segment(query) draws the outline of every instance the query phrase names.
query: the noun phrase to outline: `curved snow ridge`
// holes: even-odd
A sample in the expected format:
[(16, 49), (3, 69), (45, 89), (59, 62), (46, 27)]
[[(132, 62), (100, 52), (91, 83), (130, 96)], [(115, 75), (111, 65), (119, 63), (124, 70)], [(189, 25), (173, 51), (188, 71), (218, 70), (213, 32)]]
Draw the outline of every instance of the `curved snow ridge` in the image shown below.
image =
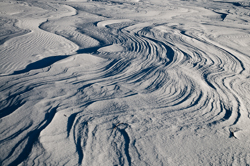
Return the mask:
[(67, 55), (71, 54), (77, 50), (78, 46), (62, 37), (39, 29), (38, 27), (45, 19), (38, 20), (40, 19), (23, 19), (21, 24), (23, 28), (32, 30), (32, 32), (28, 34), (21, 36), (13, 38), (5, 43), (1, 51), (1, 60), (0, 65), (1, 63), (0, 73), (4, 74), (11, 73), (16, 70), (22, 69), (30, 63), (53, 55)]
[(57, 15), (55, 14), (50, 17), (51, 18), (55, 19), (64, 17), (73, 16), (77, 14), (77, 10), (74, 8), (68, 5), (60, 5), (60, 8), (56, 10), (59, 10), (60, 13)]
[(107, 26), (108, 25), (119, 23), (132, 21), (129, 19), (120, 19), (118, 20), (108, 20), (102, 21), (97, 23), (97, 27), (102, 28)]
[[(206, 84), (212, 88), (221, 89), (225, 96), (232, 96), (229, 98), (235, 98), (233, 94), (229, 92), (229, 94), (227, 88), (223, 87), (226, 86), (223, 82), (222, 83), (218, 82), (220, 80), (216, 79), (220, 76), (223, 81), (226, 77), (229, 78), (243, 69), (242, 62), (240, 61), (231, 54), (223, 49), (220, 48), (211, 44), (212, 50), (217, 49), (217, 55), (210, 51), (208, 52), (206, 49), (206, 54), (202, 51), (200, 56), (209, 57), (206, 61), (211, 63), (206, 64), (202, 67), (199, 67), (201, 72), (200, 74), (201, 80), (204, 80), (204, 84)], [(149, 64), (153, 64), (150, 62), (154, 62), (155, 58), (150, 56), (155, 54), (153, 51), (154, 46), (146, 42), (144, 42), (151, 38), (146, 38), (146, 40), (137, 42), (139, 46), (133, 47), (136, 48), (141, 48), (135, 50), (133, 49), (129, 51), (134, 51), (139, 53), (141, 49), (142, 50), (146, 52), (142, 52), (147, 55), (143, 61), (144, 63), (147, 62)], [(221, 112), (225, 115), (221, 118), (222, 121), (231, 119), (233, 120), (229, 120), (233, 123), (236, 123), (238, 118), (238, 110), (239, 106), (237, 102), (233, 103), (235, 102), (231, 103), (233, 104), (232, 109), (230, 108), (225, 108), (226, 110), (225, 112), (222, 108)], [(145, 80), (149, 79), (150, 80), (151, 79), (150, 74), (150, 73), (159, 68), (155, 68), (150, 67), (151, 69), (144, 71), (148, 71), (144, 74), (148, 76), (142, 76), (143, 71), (138, 70), (138, 72), (140, 71), (140, 74), (135, 74), (131, 76), (128, 77), (132, 78), (136, 78), (136, 81), (133, 83), (140, 83), (143, 79), (145, 83), (138, 85), (147, 85)], [(182, 102), (183, 103), (185, 107), (185, 102), (189, 103), (188, 99), (192, 96), (188, 95), (187, 91), (185, 91), (178, 96), (177, 95), (177, 100), (175, 105), (181, 106)], [(198, 44), (194, 43), (192, 47), (191, 46), (192, 49), (205, 50), (202, 46), (203, 42), (197, 40)], [(183, 54), (182, 51), (180, 51), (184, 58), (183, 60), (179, 61), (180, 65), (189, 58), (189, 55), (186, 53)], [(210, 70), (214, 72), (217, 71), (219, 76), (215, 76), (218, 74), (213, 74), (213, 78), (209, 76), (209, 72)], [(157, 87), (161, 88), (160, 84), (156, 84), (157, 86), (153, 87), (152, 89), (156, 90), (156, 87)], [(176, 38), (177, 40), (178, 41), (172, 40), (172, 42), (178, 42), (179, 43), (184, 42)], [(150, 85), (149, 83), (148, 86), (144, 87), (145, 89), (149, 89)], [(229, 101), (227, 97), (224, 99), (227, 103)], [(189, 39), (184, 36), (183, 35), (183, 39)], [(221, 53), (219, 57), (218, 52), (222, 52)], [(166, 83), (161, 81), (162, 85)], [(149, 47), (151, 51), (147, 51)], [(207, 41), (204, 44), (208, 45)], [(185, 48), (186, 50), (191, 49), (189, 48)], [(155, 50), (160, 51), (160, 48)], [(187, 93), (187, 98), (186, 95), (182, 95)], [(172, 37), (171, 35), (171, 39), (175, 39)], [(225, 69), (228, 72), (224, 72)], [(222, 102), (222, 105), (224, 105), (224, 102)], [(179, 78), (178, 80), (182, 80), (182, 79)], [(191, 42), (187, 41), (189, 42), (187, 43), (193, 43)], [(172, 64), (174, 65), (172, 66), (176, 65), (178, 64)], [(155, 74), (154, 72), (154, 76), (156, 76)], [(225, 77), (221, 77), (222, 76), (226, 76)], [(195, 84), (199, 84), (198, 82)], [(128, 80), (132, 81), (131, 79)], [(193, 93), (192, 91), (189, 92)], [(184, 100), (180, 99), (183, 98)], [(144, 31), (143, 34), (145, 33)], [(237, 101), (237, 97), (236, 100)]]
[[(14, 100), (7, 105), (5, 109), (12, 108), (12, 114), (3, 115), (3, 122), (7, 124), (7, 120), (27, 108), (34, 113), (25, 117), (25, 122), (22, 117), (17, 118), (18, 127), (10, 133), (9, 129), (5, 129), (3, 142), (15, 142), (9, 146), (7, 155), (4, 155), (4, 163), (19, 163), (23, 161), (19, 158), (12, 155), (17, 153), (25, 159), (24, 164), (33, 161), (40, 163), (46, 158), (45, 162), (54, 162), (59, 164), (72, 163), (70, 164), (94, 165), (102, 162), (108, 165), (113, 164), (129, 164), (138, 159), (141, 154), (148, 155), (142, 150), (137, 150), (138, 146), (142, 146), (144, 142), (139, 139), (136, 144), (134, 140), (142, 134), (150, 133), (154, 130), (162, 129), (165, 124), (171, 125), (176, 123), (180, 126), (196, 124), (207, 126), (225, 126), (236, 124), (241, 121), (240, 110), (240, 103), (242, 99), (230, 90), (230, 83), (242, 69), (242, 63), (229, 52), (209, 41), (199, 40), (181, 33), (160, 32), (151, 26), (142, 29), (136, 33), (131, 33), (121, 30), (115, 42), (124, 44), (126, 49), (122, 51), (111, 48), (93, 53), (97, 56), (103, 57), (107, 56), (116, 58), (104, 59), (85, 54), (74, 55), (52, 65), (48, 72), (29, 76), (13, 76), (12, 82), (1, 87), (6, 96), (3, 101)], [(46, 127), (37, 127), (31, 123), (42, 124), (41, 120), (35, 119), (33, 115), (38, 114), (48, 119), (49, 123)], [(52, 112), (53, 120), (49, 120), (50, 115), (45, 113), (50, 111), (50, 103), (60, 103), (56, 108), (57, 112)], [(39, 134), (39, 140), (36, 133), (35, 137), (39, 144), (30, 143), (32, 133), (27, 128)], [(58, 153), (62, 150), (64, 144), (69, 150), (63, 154)], [(116, 125), (123, 121), (133, 124), (133, 128), (126, 124)], [(8, 89), (13, 89), (13, 94), (8, 96)], [(30, 151), (30, 156), (25, 155), (25, 149)], [(168, 117), (179, 120), (177, 122), (171, 121)], [(28, 147), (21, 150), (22, 144)], [(40, 107), (47, 108), (40, 111)], [(13, 162), (10, 158), (16, 158)], [(151, 115), (148, 119), (146, 114)], [(14, 134), (16, 138), (12, 139)]]
[[(88, 48), (98, 46), (100, 45), (100, 42), (97, 40), (85, 34), (83, 34), (79, 32), (78, 33), (75, 29), (69, 28), (69, 29), (64, 27), (64, 30), (62, 31), (58, 30), (60, 29), (55, 29), (55, 32), (56, 34), (66, 38), (67, 39), (73, 42), (79, 46), (80, 48), (85, 49), (83, 48)], [(53, 30), (50, 30), (50, 32), (53, 32)], [(46, 28), (45, 29), (46, 31)]]
[[(180, 70), (178, 74), (172, 77), (168, 76), (163, 72), (159, 72), (159, 77), (158, 74), (158, 70), (161, 69), (164, 71), (164, 68), (152, 67), (161, 61), (155, 59), (154, 55), (160, 55), (162, 54), (157, 52), (161, 52), (160, 47), (155, 49), (156, 51), (155, 53), (153, 48), (161, 43), (151, 38), (146, 36), (148, 32), (146, 28), (140, 32), (138, 36), (134, 37), (127, 34), (122, 38), (128, 36), (132, 39), (134, 45), (129, 51), (135, 52), (140, 54), (137, 55), (148, 55), (143, 57), (142, 64), (140, 61), (140, 56), (138, 56), (134, 62), (137, 62), (143, 66), (144, 70), (138, 69), (138, 74), (133, 70), (134, 74), (126, 76), (128, 71), (133, 71), (129, 69), (132, 65), (134, 69), (133, 63), (128, 66), (126, 70), (118, 75), (122, 74), (119, 79), (132, 83), (136, 84), (142, 88), (138, 88), (148, 90), (144, 92), (148, 92), (151, 88), (153, 90), (162, 89), (167, 82), (174, 78), (179, 78), (176, 80), (183, 80), (183, 82), (187, 82), (187, 79), (193, 80), (193, 78), (188, 75)], [(213, 88), (217, 87), (222, 89), (226, 96), (232, 94), (227, 94), (227, 90), (223, 89), (225, 85), (220, 86), (220, 83), (216, 80), (217, 76), (212, 78), (214, 78), (214, 80), (207, 74), (209, 74), (208, 69), (211, 68), (210, 70), (213, 71), (218, 70), (220, 76), (226, 73), (225, 72), (221, 73), (222, 72), (221, 68), (231, 69), (234, 74), (241, 66), (237, 59), (228, 59), (228, 55), (231, 55), (219, 48), (219, 52), (222, 52), (222, 55), (226, 54), (225, 58), (226, 62), (223, 62), (220, 57), (216, 55), (215, 57), (213, 53), (209, 53), (210, 55), (206, 61), (211, 62), (198, 69), (203, 72), (199, 73), (200, 79), (204, 84), (206, 88), (209, 87)], [(188, 86), (189, 84), (180, 88), (182, 85), (181, 83), (178, 88), (176, 87), (173, 89), (183, 89), (182, 92), (178, 92), (176, 97), (172, 100), (166, 99), (172, 106), (178, 106), (178, 110), (183, 103), (183, 108), (186, 107), (186, 103), (188, 103), (193, 100), (197, 102), (192, 102), (198, 104), (201, 99), (202, 95), (191, 95), (196, 93), (191, 89), (198, 89), (192, 87), (200, 84), (195, 77), (196, 81), (195, 82), (191, 81), (194, 86)], [(222, 121), (227, 120), (232, 116), (232, 124), (237, 118), (237, 109), (238, 105), (236, 102), (233, 107), (234, 111), (231, 110), (231, 108), (227, 109), (228, 111), (221, 110), (220, 112), (225, 115), (220, 117)], [(188, 54), (179, 50), (179, 55), (183, 55), (177, 57), (183, 57), (183, 59), (179, 59), (179, 63), (173, 63), (172, 66), (186, 65), (186, 60), (190, 58)], [(182, 43), (184, 41), (179, 39), (179, 35), (175, 36), (170, 35), (171, 41), (172, 42)], [(197, 49), (198, 44), (199, 45), (198, 50), (204, 50), (202, 47), (202, 41), (195, 41), (200, 44), (193, 43), (192, 49)], [(111, 71), (115, 69), (119, 71), (120, 65), (118, 67), (116, 62), (114, 67), (108, 69)], [(208, 57), (207, 54), (204, 54), (204, 51), (201, 52), (199, 56), (203, 56)], [(226, 66), (221, 64), (222, 62), (232, 67), (228, 68)], [(163, 78), (167, 77), (172, 79), (163, 81)], [(179, 77), (180, 73), (184, 74), (184, 78)], [(220, 66), (219, 68), (213, 65), (218, 63)], [(116, 72), (112, 72), (112, 75), (119, 74)], [(162, 48), (167, 48), (167, 46), (163, 44)], [(189, 39), (184, 36), (182, 38), (186, 40)], [(171, 105), (158, 106), (161, 107), (166, 107)], [(185, 50), (189, 50), (191, 48), (185, 48)], [(207, 97), (203, 99), (205, 101), (208, 96), (203, 97)], [(162, 51), (163, 52), (170, 52), (169, 50), (167, 51)], [(167, 65), (168, 71), (170, 67)], [(199, 90), (197, 94), (201, 94)], [(161, 39), (162, 41), (167, 40), (165, 39)], [(174, 46), (170, 43), (171, 47), (170, 48)], [(186, 47), (185, 44), (181, 47)], [(211, 97), (215, 94), (210, 94)], [(217, 45), (214, 47), (218, 49)], [(234, 68), (235, 65), (239, 67)], [(228, 76), (231, 76), (230, 72)], [(187, 41), (191, 44), (192, 42)], [(186, 70), (185, 66), (183, 69)], [(219, 85), (215, 84), (218, 82)], [(193, 50), (189, 52), (194, 52)], [(228, 101), (228, 99), (225, 100)]]
[[(245, 68), (242, 61), (241, 61), (237, 58), (231, 53), (226, 50), (225, 51), (223, 47), (218, 46), (214, 43), (210, 43), (209, 41), (202, 41), (192, 39), (192, 42), (191, 42), (187, 40), (187, 36), (183, 36), (181, 41), (178, 42), (180, 43), (184, 41), (184, 40), (193, 45), (193, 43), (195, 47), (184, 48), (186, 49), (184, 50), (196, 49), (194, 51), (190, 51), (192, 52), (198, 52), (196, 50), (202, 50), (206, 50), (206, 52), (205, 54), (205, 51), (200, 52), (201, 56), (206, 59), (207, 66), (206, 64), (200, 65), (203, 63), (199, 63), (199, 70), (202, 71), (203, 78), (202, 79), (206, 81), (208, 84), (210, 86), (218, 91), (222, 90), (223, 93), (220, 93), (220, 97), (221, 95), (227, 102), (231, 99), (235, 98), (237, 102), (232, 102), (232, 109), (231, 109), (225, 113), (225, 118), (233, 117), (231, 122), (236, 123), (237, 121), (238, 115), (239, 103), (237, 97), (235, 97), (233, 93), (228, 90), (229, 86), (224, 83), (225, 78), (230, 80), (234, 78), (235, 74), (237, 74), (245, 70)], [(213, 50), (217, 50), (216, 54), (210, 51)], [(203, 45), (202, 47), (203, 43), (207, 46), (203, 47)], [(209, 47), (213, 47), (212, 48), (207, 50)], [(225, 97), (227, 96), (232, 96), (230, 97)], [(193, 59), (197, 59), (195, 58), (193, 57)], [(199, 42), (196, 44), (194, 43)], [(197, 65), (197, 63), (194, 64)]]
[[(235, 98), (234, 95), (228, 92), (227, 88), (224, 88), (225, 84), (219, 82), (217, 78), (221, 77), (221, 80), (228, 77), (233, 76), (235, 72), (238, 73), (242, 67), (241, 62), (228, 52), (215, 45), (199, 40), (193, 40), (189, 41), (189, 37), (181, 34), (182, 33), (176, 33), (173, 35), (169, 33), (160, 34), (160, 37), (153, 30), (145, 28), (138, 32), (135, 36), (126, 33), (120, 34), (123, 40), (127, 38), (125, 41), (129, 43), (131, 42), (129, 51), (137, 53), (139, 55), (127, 65), (125, 70), (121, 68), (123, 62), (125, 65), (128, 61), (121, 60), (116, 63), (107, 70), (109, 76), (118, 74), (120, 80), (137, 85), (137, 88), (147, 93), (151, 91), (161, 90), (166, 84), (171, 87), (171, 82), (175, 83), (178, 80), (184, 80), (176, 87), (171, 88), (174, 89), (181, 89), (175, 92), (176, 97), (170, 96), (174, 99), (166, 98), (163, 94), (162, 98), (165, 98), (165, 104), (158, 107), (161, 108), (172, 106), (179, 106), (175, 109), (185, 108), (187, 103), (196, 103), (195, 105), (191, 104), (188, 108), (194, 109), (192, 107), (198, 104), (202, 105), (201, 101), (206, 101), (206, 99), (218, 94), (211, 94), (207, 92), (210, 96), (202, 95), (198, 90), (194, 92), (195, 87), (199, 87), (200, 82), (203, 82), (205, 89), (209, 87), (213, 89), (221, 89), (225, 96), (223, 95), (225, 101), (229, 102), (227, 95), (231, 96), (231, 98)], [(224, 108), (224, 101), (220, 101), (223, 103), (217, 106), (222, 108), (218, 113), (216, 109), (212, 110), (216, 111), (222, 121), (229, 120), (230, 117), (230, 123), (236, 123), (238, 116), (238, 104), (236, 101), (231, 108)], [(191, 56), (195, 59), (206, 58), (198, 62), (192, 62), (190, 67), (198, 67), (200, 73), (198, 72), (198, 77), (194, 78), (187, 73), (181, 70), (176, 70), (175, 66), (183, 66), (183, 70), (187, 70), (186, 65)], [(188, 52), (197, 52), (196, 49), (201, 51), (197, 54), (191, 55), (181, 50), (191, 50)], [(164, 59), (158, 56), (160, 55), (164, 55), (164, 53), (171, 58)], [(171, 68), (168, 62), (169, 59), (175, 59), (178, 61), (172, 61)], [(209, 50), (217, 49), (217, 54), (215, 54)], [(171, 77), (169, 72), (174, 72), (179, 71)], [(218, 72), (218, 74), (209, 75), (213, 72)], [(187, 80), (191, 80), (185, 86), (181, 84), (186, 84)], [(212, 49), (208, 49), (202, 46), (211, 47)], [(178, 48), (175, 48), (174, 44), (178, 44)], [(159, 103), (164, 103), (161, 99)], [(164, 63), (166, 67), (161, 66)], [(183, 78), (179, 76), (183, 74)], [(207, 106), (206, 102), (202, 102)], [(214, 121), (218, 121), (216, 117)], [(173, 57), (178, 57), (178, 60)], [(201, 92), (205, 90), (202, 88)], [(187, 46), (186, 43), (190, 43)], [(193, 72), (191, 68), (190, 72)], [(225, 69), (228, 72), (224, 72)], [(222, 77), (223, 74), (226, 77)], [(211, 119), (207, 119), (211, 122)], [(165, 63), (161, 62), (164, 60)], [(175, 70), (170, 70), (172, 68)]]
[[(12, 73), (17, 70), (23, 69), (29, 64), (35, 61), (54, 55), (67, 55), (71, 54), (77, 50), (78, 46), (62, 37), (56, 35), (51, 33), (46, 32), (38, 28), (41, 24), (46, 21), (46, 18), (19, 18), (18, 26), (23, 29), (30, 29), (31, 33), (22, 36), (18, 36), (9, 40), (2, 46), (0, 59), (1, 59), (0, 66), (1, 64), (0, 71), (1, 74), (8, 74)], [(55, 15), (50, 16), (54, 18), (59, 18), (67, 16), (71, 16), (76, 14), (76, 10), (70, 6), (64, 5), (62, 7), (60, 6), (58, 11), (59, 13), (63, 12), (63, 14)]]
[[(13, 61), (7, 56), (1, 57), (5, 62), (6, 71), (12, 70), (10, 66), (21, 66), (27, 58), (25, 53), (31, 54), (36, 51), (36, 61), (29, 62), (25, 69), (16, 71), (11, 75), (0, 77), (0, 148), (1, 165), (39, 165), (44, 164), (67, 165), (186, 165), (214, 164), (219, 165), (249, 165), (249, 109), (250, 103), (249, 96), (250, 88), (249, 79), (250, 63), (249, 56), (237, 50), (246, 50), (242, 47), (236, 49), (231, 43), (244, 44), (236, 41), (219, 42), (209, 36), (215, 33), (217, 37), (220, 32), (213, 32), (208, 29), (226, 31), (231, 24), (222, 22), (218, 29), (211, 25), (219, 24), (208, 10), (203, 16), (200, 7), (196, 8), (200, 15), (196, 17), (189, 8), (185, 9), (186, 1), (175, 1), (172, 5), (176, 7), (173, 14), (178, 17), (167, 16), (164, 20), (164, 12), (160, 10), (154, 13), (162, 17), (153, 21), (135, 21), (125, 23), (123, 19), (112, 19), (104, 21), (100, 13), (107, 14), (106, 7), (119, 7), (122, 12), (133, 4), (127, 3), (98, 3), (94, 1), (87, 4), (93, 4), (94, 9), (80, 8), (77, 15), (50, 20), (39, 26), (44, 19), (29, 19), (21, 18), (23, 28), (27, 27), (33, 31), (23, 36), (16, 37), (6, 42), (4, 47), (6, 55), (12, 56), (7, 52), (15, 54)], [(150, 12), (150, 8), (161, 7), (147, 2), (134, 5), (139, 10), (144, 9)], [(248, 33), (246, 26), (233, 22), (242, 35)], [(215, 6), (214, 1), (207, 4), (199, 3), (199, 6)], [(73, 6), (82, 5), (74, 2), (66, 2)], [(67, 12), (74, 14), (70, 7)], [(175, 5), (179, 4), (183, 5), (180, 9)], [(20, 59), (20, 64), (14, 59)], [(189, 5), (198, 4), (188, 2)], [(87, 13), (91, 9), (93, 13)]]
[(112, 45), (104, 47), (101, 48), (96, 51), (100, 52), (120, 52), (124, 50), (124, 49), (121, 45), (117, 44), (112, 44)]
[(6, 17), (1, 17), (0, 22), (1, 31), (0, 40), (0, 45), (4, 44), (7, 41), (12, 38), (14, 38), (14, 37), (23, 35), (29, 33), (30, 31), (26, 29), (22, 29), (17, 26), (18, 24), (18, 20), (16, 19), (11, 18), (7, 16), (8, 17), (4, 16)]

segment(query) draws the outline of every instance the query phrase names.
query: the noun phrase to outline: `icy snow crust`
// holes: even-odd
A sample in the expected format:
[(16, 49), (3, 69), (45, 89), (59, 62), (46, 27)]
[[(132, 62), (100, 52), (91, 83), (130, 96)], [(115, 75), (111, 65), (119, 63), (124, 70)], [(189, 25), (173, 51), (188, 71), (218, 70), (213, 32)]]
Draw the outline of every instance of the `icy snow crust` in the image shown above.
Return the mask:
[(86, 166), (113, 165), (135, 166), (184, 165), (250, 165), (250, 160), (250, 10), (248, 1), (172, 0), (91, 0), (43, 0), (39, 1), (27, 0), (18, 1), (12, 0), (0, 0), (0, 165), (30, 165), (82, 165)]

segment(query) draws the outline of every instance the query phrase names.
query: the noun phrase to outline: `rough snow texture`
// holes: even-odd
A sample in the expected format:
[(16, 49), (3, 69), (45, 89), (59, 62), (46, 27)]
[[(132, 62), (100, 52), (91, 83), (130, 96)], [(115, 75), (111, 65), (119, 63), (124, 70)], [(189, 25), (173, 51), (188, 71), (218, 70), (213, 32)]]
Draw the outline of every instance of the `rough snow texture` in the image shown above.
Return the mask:
[(250, 30), (250, 10), (248, 1), (176, 0), (91, 0), (45, 0), (41, 1), (25, 0), (20, 1), (10, 0), (0, 0), (0, 137), (0, 165), (70, 165), (99, 166), (122, 165), (126, 166), (161, 165), (241, 165), (250, 165)]

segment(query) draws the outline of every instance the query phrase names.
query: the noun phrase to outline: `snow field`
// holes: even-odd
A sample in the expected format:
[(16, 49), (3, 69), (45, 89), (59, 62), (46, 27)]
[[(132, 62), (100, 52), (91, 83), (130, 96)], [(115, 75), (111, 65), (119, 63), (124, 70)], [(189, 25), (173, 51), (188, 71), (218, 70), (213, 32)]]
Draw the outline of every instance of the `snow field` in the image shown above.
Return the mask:
[(249, 21), (247, 2), (187, 1), (152, 1), (148, 0), (134, 1), (83, 1), (79, 0), (61, 1), (48, 0), (41, 2), (13, 0), (9, 2), (1, 0), (1, 26), (10, 31), (3, 31), (1, 36), (0, 71), (0, 165), (149, 165), (250, 165), (249, 140), (250, 133), (249, 122), (250, 85), (249, 80)]

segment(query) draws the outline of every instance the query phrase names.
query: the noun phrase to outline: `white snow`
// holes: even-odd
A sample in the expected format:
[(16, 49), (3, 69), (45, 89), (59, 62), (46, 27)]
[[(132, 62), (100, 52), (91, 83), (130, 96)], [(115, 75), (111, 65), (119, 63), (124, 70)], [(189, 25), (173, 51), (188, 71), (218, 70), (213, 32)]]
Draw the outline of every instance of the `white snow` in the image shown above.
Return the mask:
[(52, 0), (35, 1), (26, 0), (0, 0), (0, 165), (70, 165), (96, 166), (103, 165), (139, 166), (148, 165), (168, 165), (172, 166), (183, 165), (250, 165), (250, 53), (250, 8), (248, 0), (223, 0), (219, 1), (207, 0)]

